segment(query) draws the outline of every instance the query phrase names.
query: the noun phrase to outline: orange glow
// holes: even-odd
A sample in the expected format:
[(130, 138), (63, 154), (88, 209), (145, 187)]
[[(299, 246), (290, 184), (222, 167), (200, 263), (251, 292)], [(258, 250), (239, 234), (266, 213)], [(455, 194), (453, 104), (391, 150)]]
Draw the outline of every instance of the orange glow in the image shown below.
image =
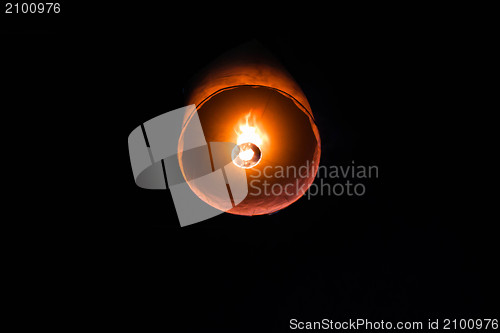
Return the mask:
[[(189, 91), (187, 104), (195, 104), (206, 142), (223, 142), (236, 143), (225, 155), (238, 167), (245, 169), (247, 177), (248, 193), (244, 200), (227, 210), (225, 198), (211, 195), (212, 189), (187, 182), (195, 194), (206, 203), (216, 208), (233, 214), (250, 216), (268, 214), (284, 208), (301, 198), (314, 181), (321, 154), (320, 136), (307, 98), (288, 72), (267, 53), (254, 45), (244, 45), (239, 48), (222, 55), (200, 73)], [(200, 173), (200, 166), (183, 159), (182, 153), (185, 149), (185, 143), (182, 137), (179, 141), (179, 165), (186, 180)], [(306, 177), (297, 177), (292, 175), (267, 177), (265, 169), (280, 167), (288, 169), (309, 170)], [(279, 194), (265, 194), (264, 186), (271, 188), (287, 190)], [(184, 128), (189, 128), (191, 121), (191, 115), (186, 115)], [(212, 172), (218, 171), (222, 166), (212, 166)]]

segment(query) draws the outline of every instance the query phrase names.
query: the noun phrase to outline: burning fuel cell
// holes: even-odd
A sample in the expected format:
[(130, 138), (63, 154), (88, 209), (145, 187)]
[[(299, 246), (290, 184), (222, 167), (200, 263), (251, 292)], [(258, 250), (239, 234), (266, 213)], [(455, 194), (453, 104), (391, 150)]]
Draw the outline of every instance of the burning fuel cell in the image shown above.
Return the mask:
[(239, 126), (239, 131), (236, 130), (237, 136), (237, 144), (233, 149), (231, 158), (236, 166), (247, 169), (256, 166), (260, 161), (262, 157), (262, 152), (260, 147), (267, 136), (259, 131), (259, 128), (255, 125), (250, 125), (248, 120), (251, 115), (251, 111), (245, 117), (246, 121), (245, 124)]
[[(231, 142), (236, 143), (228, 153), (234, 165), (245, 170), (248, 186), (248, 196), (231, 209), (223, 211), (239, 215), (259, 215), (273, 213), (288, 206), (300, 198), (307, 190), (313, 182), (321, 154), (319, 133), (308, 101), (301, 89), (288, 72), (261, 47), (254, 45), (245, 45), (222, 56), (206, 68), (195, 81), (187, 102), (196, 105), (197, 111), (207, 142)], [(192, 191), (201, 199), (217, 209), (219, 204), (212, 194), (208, 199), (207, 189), (190, 184)], [(183, 175), (188, 175), (194, 166), (186, 161), (179, 155), (179, 165)], [(181, 136), (178, 150), (183, 152), (185, 141)], [(264, 190), (264, 186), (274, 189), (273, 193)], [(190, 119), (186, 119), (184, 126), (188, 128)], [(288, 171), (279, 173), (279, 169)]]
[(260, 161), (262, 156), (260, 148), (256, 144), (249, 142), (241, 144), (235, 146), (232, 152), (232, 160), (235, 165), (241, 168), (251, 168), (257, 165)]

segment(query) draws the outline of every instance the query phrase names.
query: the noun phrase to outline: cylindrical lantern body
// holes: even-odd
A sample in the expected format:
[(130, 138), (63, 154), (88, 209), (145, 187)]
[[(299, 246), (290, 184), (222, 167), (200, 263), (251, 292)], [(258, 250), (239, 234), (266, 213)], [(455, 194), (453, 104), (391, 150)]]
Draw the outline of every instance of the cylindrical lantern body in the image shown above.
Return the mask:
[[(320, 137), (308, 102), (303, 92), (287, 71), (268, 54), (254, 45), (246, 45), (224, 55), (211, 64), (196, 81), (187, 102), (196, 105), (199, 119), (207, 142), (230, 142), (237, 143), (239, 132), (238, 127), (246, 123), (257, 128), (262, 139), (259, 145), (261, 156), (258, 165), (245, 169), (248, 185), (248, 194), (244, 200), (230, 209), (219, 207), (227, 212), (240, 215), (258, 215), (272, 213), (284, 208), (296, 201), (307, 191), (315, 177), (320, 158)], [(209, 199), (204, 193), (204, 189), (189, 185), (195, 194), (209, 204), (219, 209), (217, 200)], [(183, 160), (181, 153), (179, 163), (183, 175), (189, 174), (191, 166)], [(179, 151), (183, 151), (183, 141), (181, 136)], [(189, 127), (189, 117), (184, 126)]]

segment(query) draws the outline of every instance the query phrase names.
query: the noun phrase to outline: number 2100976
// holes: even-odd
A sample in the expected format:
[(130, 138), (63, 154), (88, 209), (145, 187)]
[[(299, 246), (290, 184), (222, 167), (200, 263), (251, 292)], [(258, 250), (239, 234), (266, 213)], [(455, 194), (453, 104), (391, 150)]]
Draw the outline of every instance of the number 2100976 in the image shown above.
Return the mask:
[(53, 14), (51, 13), (57, 14), (61, 12), (61, 8), (60, 3), (5, 3), (5, 13), (8, 14)]

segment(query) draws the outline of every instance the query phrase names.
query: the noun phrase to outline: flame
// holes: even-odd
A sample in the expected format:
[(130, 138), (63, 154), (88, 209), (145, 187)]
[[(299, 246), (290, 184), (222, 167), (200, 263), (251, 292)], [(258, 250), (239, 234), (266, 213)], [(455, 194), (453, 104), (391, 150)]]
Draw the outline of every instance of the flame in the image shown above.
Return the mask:
[[(260, 148), (264, 141), (267, 137), (260, 131), (257, 125), (254, 117), (250, 123), (249, 121), (251, 114), (251, 110), (245, 117), (245, 122), (239, 125), (239, 130), (235, 130), (237, 137), (237, 144), (240, 145), (244, 143), (252, 143)], [(249, 153), (247, 155), (241, 156), (242, 153), (240, 153), (240, 157), (245, 160), (243, 157), (247, 157), (248, 160), (254, 155), (248, 157)]]
[(244, 161), (250, 161), (254, 154), (254, 151), (251, 149), (247, 149), (240, 152), (238, 156)]

